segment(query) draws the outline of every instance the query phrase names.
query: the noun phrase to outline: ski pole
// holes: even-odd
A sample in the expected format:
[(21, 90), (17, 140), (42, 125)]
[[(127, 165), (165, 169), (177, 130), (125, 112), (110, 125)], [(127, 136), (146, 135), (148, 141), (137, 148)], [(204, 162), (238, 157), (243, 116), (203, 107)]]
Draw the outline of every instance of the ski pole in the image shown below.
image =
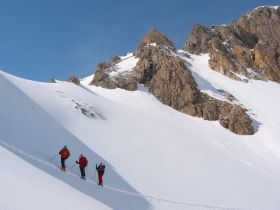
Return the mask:
[(95, 179), (96, 169), (95, 171), (93, 181)]
[(76, 161), (73, 166), (72, 166), (70, 170), (73, 168), (76, 163)]
[(52, 161), (59, 153), (53, 157), (50, 161)]

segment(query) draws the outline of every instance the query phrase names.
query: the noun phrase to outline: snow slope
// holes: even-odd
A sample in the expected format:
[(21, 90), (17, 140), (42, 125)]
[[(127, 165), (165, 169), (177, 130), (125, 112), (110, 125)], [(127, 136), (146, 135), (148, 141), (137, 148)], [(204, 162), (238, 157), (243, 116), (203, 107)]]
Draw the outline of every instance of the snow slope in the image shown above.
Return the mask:
[[(178, 51), (180, 55), (189, 62), (200, 89), (217, 98), (226, 100), (217, 89), (222, 89), (231, 93), (238, 99), (234, 102), (248, 109), (248, 113), (254, 121), (254, 126), (257, 132), (251, 136), (239, 136), (225, 129), (216, 122), (212, 122), (182, 114), (171, 108), (162, 104), (143, 87), (133, 92), (120, 89), (109, 90), (87, 85), (94, 75), (82, 79), (80, 86), (67, 82), (60, 82), (53, 84), (30, 81), (0, 72), (1, 109), (0, 116), (0, 155), (4, 161), (1, 165), (4, 173), (0, 174), (1, 188), (0, 208), (21, 209), (35, 209), (38, 205), (44, 209), (67, 207), (69, 209), (76, 209), (81, 206), (85, 209), (165, 209), (279, 209), (280, 203), (278, 196), (280, 192), (279, 167), (280, 144), (278, 140), (279, 111), (277, 106), (280, 100), (278, 84), (272, 82), (252, 81), (245, 83), (234, 81), (208, 68), (208, 55), (185, 57), (183, 51)], [(66, 163), (67, 173), (59, 171), (60, 161), (59, 156), (50, 161), (59, 151), (65, 143), (72, 154)], [(79, 168), (74, 163), (81, 152), (88, 158), (87, 181), (79, 179)], [(99, 161), (106, 165), (103, 189), (96, 184), (97, 178), (94, 168)], [(80, 108), (86, 109), (86, 115), (82, 114)], [(33, 205), (25, 200), (34, 200)]]
[(120, 57), (121, 59), (119, 63), (117, 64), (116, 65), (116, 71), (111, 73), (111, 76), (115, 75), (119, 73), (126, 72), (124, 71), (128, 72), (131, 72), (133, 67), (135, 67), (136, 63), (138, 62), (139, 58), (135, 58), (133, 55), (133, 53), (129, 53), (125, 56), (122, 56)]
[(112, 72), (109, 73), (109, 74), (112, 79), (116, 77), (119, 74), (121, 74), (125, 76), (133, 71), (133, 67), (135, 67), (139, 59), (140, 58), (135, 58), (135, 56), (133, 56), (133, 53), (127, 53), (127, 55), (123, 56), (120, 57), (121, 60), (112, 68)]

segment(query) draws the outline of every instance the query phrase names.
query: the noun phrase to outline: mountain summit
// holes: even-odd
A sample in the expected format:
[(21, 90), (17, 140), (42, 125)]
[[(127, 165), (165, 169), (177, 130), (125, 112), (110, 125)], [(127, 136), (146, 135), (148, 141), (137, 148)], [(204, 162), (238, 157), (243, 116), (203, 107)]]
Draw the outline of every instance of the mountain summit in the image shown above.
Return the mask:
[[(248, 82), (248, 79), (267, 80), (275, 81), (280, 83), (280, 68), (279, 66), (280, 60), (279, 56), (280, 52), (279, 43), (280, 45), (280, 7), (262, 6), (264, 7), (259, 7), (243, 15), (238, 22), (232, 20), (227, 27), (227, 25), (213, 25), (208, 28), (198, 24), (193, 27), (182, 49), (192, 54), (210, 53), (209, 64), (210, 68), (227, 76), (235, 80)], [(242, 75), (246, 77), (246, 79), (242, 79)]]
[(280, 7), (263, 6), (255, 9), (243, 15), (238, 22), (232, 21), (228, 25), (213, 25), (208, 28), (197, 23), (192, 29), (182, 49), (186, 52), (183, 53), (176, 50), (172, 41), (164, 35), (155, 29), (149, 30), (142, 38), (134, 53), (130, 53), (120, 57), (115, 55), (111, 58), (109, 63), (99, 63), (93, 79), (89, 84), (109, 89), (121, 88), (130, 91), (136, 91), (141, 84), (149, 88), (149, 92), (153, 95), (161, 102), (183, 113), (206, 120), (217, 121), (224, 127), (237, 134), (244, 135), (253, 135), (255, 131), (250, 118), (247, 113), (247, 109), (241, 105), (234, 102), (235, 98), (231, 93), (222, 89), (215, 89), (224, 95), (224, 99), (210, 95), (200, 89), (193, 74), (190, 57), (187, 52), (196, 55), (208, 53), (209, 55), (208, 64), (210, 68), (230, 78), (241, 82), (248, 83), (250, 79), (266, 81), (271, 80), (280, 83), (279, 51), (280, 21)]
[(195, 117), (203, 118), (204, 120), (217, 121), (224, 127), (237, 134), (244, 135), (250, 135), (254, 133), (254, 127), (251, 125), (252, 121), (246, 113), (246, 110), (240, 106), (226, 101), (222, 101), (203, 92), (199, 89), (196, 81), (189, 67), (190, 63), (186, 59), (186, 54), (181, 54), (176, 51), (172, 42), (157, 30), (154, 29), (147, 32), (144, 36), (133, 54), (122, 56), (115, 62), (111, 62), (107, 64), (105, 62), (98, 64), (98, 68), (90, 85), (94, 85), (109, 89), (120, 88), (127, 90), (134, 91), (138, 89), (139, 83), (149, 88), (149, 92), (157, 98), (161, 102), (179, 111)]
[[(167, 47), (171, 50), (176, 52), (175, 47), (172, 41), (164, 35), (157, 30), (155, 29), (151, 29), (153, 30), (149, 30), (144, 36), (140, 42), (139, 46), (143, 45), (152, 44), (154, 43), (162, 45)], [(136, 50), (137, 52), (137, 49)]]

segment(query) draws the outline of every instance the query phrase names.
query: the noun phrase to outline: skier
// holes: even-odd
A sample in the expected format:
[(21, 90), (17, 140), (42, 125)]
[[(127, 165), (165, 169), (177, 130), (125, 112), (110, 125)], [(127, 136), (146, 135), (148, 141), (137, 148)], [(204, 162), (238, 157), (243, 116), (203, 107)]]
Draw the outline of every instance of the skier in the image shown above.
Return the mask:
[(66, 172), (65, 165), (65, 161), (70, 155), (70, 154), (69, 150), (68, 150), (66, 145), (65, 144), (63, 148), (59, 153), (61, 156), (61, 166), (62, 164), (61, 170), (65, 172)]
[(83, 156), (83, 154), (80, 154), (79, 163), (77, 160), (76, 163), (80, 165), (79, 166), (81, 174), (81, 178), (85, 180), (85, 167), (87, 167), (88, 162), (86, 157)]
[(97, 168), (97, 163), (96, 165), (96, 169), (98, 173), (99, 183), (97, 184), (103, 186), (102, 176), (104, 175), (105, 169), (105, 165), (101, 165), (103, 164), (101, 162), (100, 164)]

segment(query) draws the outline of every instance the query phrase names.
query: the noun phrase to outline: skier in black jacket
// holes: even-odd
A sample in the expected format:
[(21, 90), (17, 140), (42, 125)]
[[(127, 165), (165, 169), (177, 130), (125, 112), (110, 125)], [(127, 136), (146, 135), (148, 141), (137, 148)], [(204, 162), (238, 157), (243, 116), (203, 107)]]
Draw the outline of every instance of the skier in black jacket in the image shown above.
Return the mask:
[(100, 164), (97, 168), (97, 163), (96, 165), (96, 169), (98, 173), (99, 183), (97, 184), (103, 186), (103, 182), (102, 177), (104, 175), (105, 169), (105, 165), (101, 165), (103, 164), (101, 162)]

